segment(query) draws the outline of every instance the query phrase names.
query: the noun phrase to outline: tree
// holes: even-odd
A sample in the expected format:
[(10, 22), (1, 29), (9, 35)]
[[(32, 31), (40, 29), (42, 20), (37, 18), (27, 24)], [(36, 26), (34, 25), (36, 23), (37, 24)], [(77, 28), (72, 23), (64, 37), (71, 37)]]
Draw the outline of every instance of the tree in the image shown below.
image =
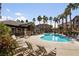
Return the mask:
[(62, 32), (64, 29), (64, 14), (63, 13), (59, 15), (58, 16), (58, 20), (59, 24), (61, 19), (62, 24), (59, 26), (60, 33), (62, 28)]
[(22, 22), (18, 19), (15, 21), (20, 22)]
[(26, 20), (26, 23), (28, 23), (28, 20)]
[(0, 24), (0, 56), (11, 56), (15, 54), (16, 52), (15, 50), (18, 46), (19, 48), (19, 46), (16, 40), (13, 39), (10, 34), (11, 32), (11, 28), (1, 23)]
[(43, 22), (45, 25), (48, 20), (48, 16), (47, 18), (44, 14), (43, 18)]
[(5, 25), (1, 23), (0, 24), (0, 36), (3, 35), (7, 35), (11, 34), (11, 28), (6, 26), (7, 25)]
[(36, 20), (34, 17), (33, 20), (34, 24)]
[(67, 7), (64, 12), (64, 16), (66, 21), (65, 25), (66, 23), (66, 31), (68, 28), (68, 24), (67, 21), (68, 23), (68, 18), (69, 12), (67, 11), (69, 11)]
[(52, 25), (52, 19), (53, 19), (50, 15), (49, 19), (50, 21), (50, 25)]
[[(77, 10), (79, 7), (79, 3), (73, 3), (73, 5), (71, 9), (73, 10)], [(74, 25), (74, 21), (73, 24), (73, 26), (71, 25), (72, 28)]]
[(72, 10), (75, 10), (79, 8), (79, 3), (73, 3)]
[(35, 26), (34, 22), (30, 22), (27, 24), (31, 24), (29, 25), (29, 29), (31, 32), (32, 34), (34, 32)]
[(21, 23), (24, 23), (23, 19), (22, 21), (21, 19)]
[(67, 6), (69, 18), (70, 20), (70, 25), (72, 31), (72, 21), (71, 17), (72, 13), (71, 14), (72, 8), (75, 6), (71, 3), (70, 2), (68, 6)]
[[(79, 3), (69, 3), (67, 6), (69, 16), (71, 25), (71, 31), (73, 26), (72, 27), (72, 22), (71, 18), (72, 12), (71, 14), (72, 10), (75, 10), (79, 8)], [(74, 25), (74, 24), (73, 23), (73, 25)]]
[(56, 17), (55, 16), (53, 20), (55, 23), (55, 29), (56, 27), (56, 23), (58, 23), (58, 18)]
[(37, 19), (39, 22), (40, 25), (40, 21), (42, 20), (42, 17), (40, 16), (38, 16)]
[(63, 13), (58, 16), (59, 22), (60, 22), (61, 19), (62, 21), (62, 26), (63, 28), (64, 18), (64, 14)]

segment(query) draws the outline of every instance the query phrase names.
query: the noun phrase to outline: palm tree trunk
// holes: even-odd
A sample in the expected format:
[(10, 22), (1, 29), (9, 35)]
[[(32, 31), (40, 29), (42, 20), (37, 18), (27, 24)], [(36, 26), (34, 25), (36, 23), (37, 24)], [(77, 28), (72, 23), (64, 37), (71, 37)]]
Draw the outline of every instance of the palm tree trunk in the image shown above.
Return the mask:
[(66, 18), (66, 31), (68, 29), (67, 26), (67, 15)]
[[(58, 24), (60, 28), (60, 19), (58, 23)], [(59, 29), (59, 34), (61, 30), (62, 29)]]
[(56, 27), (56, 21), (54, 27), (55, 29)]
[(72, 23), (71, 16), (71, 12), (69, 16), (70, 18), (70, 26), (72, 32)]
[(54, 25), (55, 31), (56, 33), (56, 21), (55, 23), (55, 27)]
[(63, 26), (63, 17), (62, 19), (62, 28)]
[(40, 25), (40, 20), (39, 23)]
[(50, 25), (52, 25), (52, 21), (50, 19)]

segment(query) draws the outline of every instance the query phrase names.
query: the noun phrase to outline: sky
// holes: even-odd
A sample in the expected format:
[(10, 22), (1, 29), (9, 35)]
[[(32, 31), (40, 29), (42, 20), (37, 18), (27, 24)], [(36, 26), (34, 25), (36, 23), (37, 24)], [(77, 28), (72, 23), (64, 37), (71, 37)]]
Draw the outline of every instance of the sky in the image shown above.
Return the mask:
[[(68, 4), (66, 3), (3, 3), (2, 6), (2, 16), (3, 20), (8, 19), (12, 20), (21, 19), (25, 21), (27, 19), (29, 20), (27, 21), (32, 21), (33, 18), (37, 18), (40, 14), (41, 16), (45, 15), (49, 17), (50, 16), (54, 17), (59, 15), (59, 14), (63, 13), (65, 8), (66, 8)], [(74, 11), (72, 11), (72, 18), (76, 16), (74, 15), (79, 15), (79, 9), (78, 9)], [(36, 21), (36, 24), (38, 24), (38, 21)], [(48, 23), (49, 23), (49, 22), (48, 21)], [(54, 23), (54, 22), (53, 21), (53, 23)]]

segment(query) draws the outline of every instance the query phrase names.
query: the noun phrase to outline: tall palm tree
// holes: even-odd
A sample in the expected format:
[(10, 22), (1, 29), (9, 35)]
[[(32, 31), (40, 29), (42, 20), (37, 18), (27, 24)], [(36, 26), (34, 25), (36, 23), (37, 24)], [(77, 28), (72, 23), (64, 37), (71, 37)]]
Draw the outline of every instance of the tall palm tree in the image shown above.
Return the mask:
[(20, 22), (22, 22), (18, 19), (15, 21)]
[(73, 3), (72, 11), (73, 10), (75, 10), (79, 8), (79, 3)]
[(56, 17), (55, 16), (53, 20), (55, 23), (55, 29), (56, 27), (56, 23), (58, 23), (58, 18)]
[(49, 19), (50, 21), (50, 25), (52, 25), (52, 19), (53, 19), (50, 15)]
[(43, 23), (46, 24), (48, 20), (48, 16), (47, 18), (44, 14), (43, 19)]
[(27, 23), (28, 23), (28, 20), (24, 21)]
[(36, 20), (34, 17), (33, 20), (34, 24)]
[(42, 20), (42, 17), (40, 16), (38, 16), (37, 19), (39, 22), (40, 25), (40, 21)]
[(27, 24), (30, 24), (29, 29), (33, 34), (35, 27), (35, 26), (34, 22), (30, 22)]
[[(67, 7), (69, 15), (71, 26), (71, 31), (72, 29), (72, 21), (71, 17), (72, 13), (71, 14), (72, 10), (75, 10), (79, 8), (79, 3), (69, 3), (69, 5)], [(74, 25), (74, 24), (73, 23), (73, 25)]]
[(70, 2), (68, 6), (67, 7), (69, 16), (70, 22), (70, 26), (72, 31), (72, 17), (71, 19), (72, 12), (71, 14), (72, 10), (73, 7), (73, 10), (75, 6), (71, 3)]
[(59, 25), (59, 32), (62, 32), (64, 29), (64, 14), (63, 13), (58, 16), (59, 21), (58, 19), (59, 23), (61, 19), (61, 21), (62, 23), (60, 27)]
[(23, 19), (22, 21), (21, 19), (21, 23), (24, 23)]
[[(72, 10), (77, 10), (79, 7), (79, 3), (75, 3), (73, 4), (74, 6), (73, 5)], [(74, 27), (74, 20), (73, 22), (73, 26), (71, 27)]]
[(64, 14), (63, 13), (58, 16), (59, 20), (59, 23), (61, 19), (62, 21), (62, 26), (63, 28), (64, 18)]
[(66, 23), (66, 31), (68, 28), (68, 24), (67, 21), (68, 23), (68, 18), (69, 12), (67, 11), (69, 11), (67, 7), (64, 12), (64, 16), (66, 21), (65, 25)]

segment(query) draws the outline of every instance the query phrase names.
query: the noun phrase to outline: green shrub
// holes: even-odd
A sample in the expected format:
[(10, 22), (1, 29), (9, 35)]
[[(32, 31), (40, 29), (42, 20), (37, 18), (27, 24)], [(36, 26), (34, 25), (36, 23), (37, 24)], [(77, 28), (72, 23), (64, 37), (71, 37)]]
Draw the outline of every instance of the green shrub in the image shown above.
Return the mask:
[(0, 35), (6, 35), (11, 33), (11, 28), (1, 23), (0, 24)]
[(0, 55), (3, 56), (7, 56), (14, 55), (15, 54), (15, 50), (18, 46), (18, 44), (16, 40), (12, 39), (12, 37), (10, 35), (11, 29), (5, 25), (1, 23), (0, 26)]

